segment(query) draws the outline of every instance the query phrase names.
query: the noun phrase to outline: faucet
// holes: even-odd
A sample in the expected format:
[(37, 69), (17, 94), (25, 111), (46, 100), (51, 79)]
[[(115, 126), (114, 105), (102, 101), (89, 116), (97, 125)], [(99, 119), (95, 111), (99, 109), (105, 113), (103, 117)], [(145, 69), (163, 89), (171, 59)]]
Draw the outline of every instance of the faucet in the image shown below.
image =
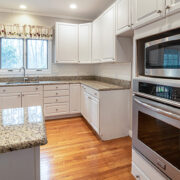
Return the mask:
[(20, 69), (20, 73), (23, 68), (24, 75), (23, 73), (23, 77), (25, 77), (23, 79), (25, 83), (28, 79), (26, 76), (26, 70), (24, 66), (23, 65)]

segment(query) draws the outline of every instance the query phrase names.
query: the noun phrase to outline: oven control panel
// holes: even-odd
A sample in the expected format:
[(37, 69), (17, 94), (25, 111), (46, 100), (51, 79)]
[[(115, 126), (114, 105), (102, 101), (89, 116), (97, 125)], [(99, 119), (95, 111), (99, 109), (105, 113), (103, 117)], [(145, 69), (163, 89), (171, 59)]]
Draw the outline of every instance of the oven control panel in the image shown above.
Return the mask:
[(180, 88), (176, 87), (173, 87), (161, 85), (148, 83), (143, 82), (139, 82), (139, 92), (154, 96), (167, 99), (178, 102), (180, 102)]

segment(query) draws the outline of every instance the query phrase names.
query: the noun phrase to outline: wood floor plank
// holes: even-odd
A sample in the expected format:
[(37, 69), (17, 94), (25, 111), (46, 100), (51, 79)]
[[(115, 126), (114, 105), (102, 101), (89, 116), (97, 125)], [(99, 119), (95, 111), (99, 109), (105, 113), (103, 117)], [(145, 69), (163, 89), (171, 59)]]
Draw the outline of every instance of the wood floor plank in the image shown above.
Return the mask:
[(104, 142), (95, 136), (94, 133), (81, 116), (77, 118), (72, 118), (60, 120), (54, 120), (46, 122), (46, 128), (47, 132), (48, 144), (41, 147), (41, 180), (134, 180), (134, 179), (130, 172), (131, 170), (131, 139), (128, 137), (118, 139)]

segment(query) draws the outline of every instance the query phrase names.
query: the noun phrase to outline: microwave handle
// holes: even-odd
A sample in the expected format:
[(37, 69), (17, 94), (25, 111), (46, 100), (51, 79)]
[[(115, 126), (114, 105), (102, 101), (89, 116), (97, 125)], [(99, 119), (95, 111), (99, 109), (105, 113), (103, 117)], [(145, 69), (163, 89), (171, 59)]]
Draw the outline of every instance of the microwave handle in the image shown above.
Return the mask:
[(139, 104), (149, 109), (165, 116), (169, 117), (173, 119), (180, 120), (180, 115), (178, 115), (169, 111), (166, 111), (162, 109), (154, 107), (150, 105), (140, 101), (138, 99), (134, 98), (134, 101)]

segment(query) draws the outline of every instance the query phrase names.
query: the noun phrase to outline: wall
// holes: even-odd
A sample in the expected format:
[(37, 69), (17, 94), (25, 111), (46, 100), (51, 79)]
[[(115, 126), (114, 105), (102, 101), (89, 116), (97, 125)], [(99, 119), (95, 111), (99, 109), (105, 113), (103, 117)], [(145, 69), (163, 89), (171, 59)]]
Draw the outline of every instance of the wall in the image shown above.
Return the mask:
[[(76, 20), (64, 19), (49, 17), (38, 16), (34, 15), (13, 13), (8, 13), (0, 12), (0, 24), (25, 24), (36, 25), (49, 26), (51, 27), (55, 25), (55, 22), (60, 22), (79, 23), (84, 23), (84, 21)], [(93, 65), (70, 65), (56, 64), (52, 64), (52, 74), (50, 75), (68, 76), (85, 75), (90, 75), (94, 74), (94, 70)]]
[(131, 63), (109, 63), (105, 64), (98, 64), (94, 66), (94, 72), (96, 76), (100, 76), (113, 78), (127, 80), (131, 80)]

